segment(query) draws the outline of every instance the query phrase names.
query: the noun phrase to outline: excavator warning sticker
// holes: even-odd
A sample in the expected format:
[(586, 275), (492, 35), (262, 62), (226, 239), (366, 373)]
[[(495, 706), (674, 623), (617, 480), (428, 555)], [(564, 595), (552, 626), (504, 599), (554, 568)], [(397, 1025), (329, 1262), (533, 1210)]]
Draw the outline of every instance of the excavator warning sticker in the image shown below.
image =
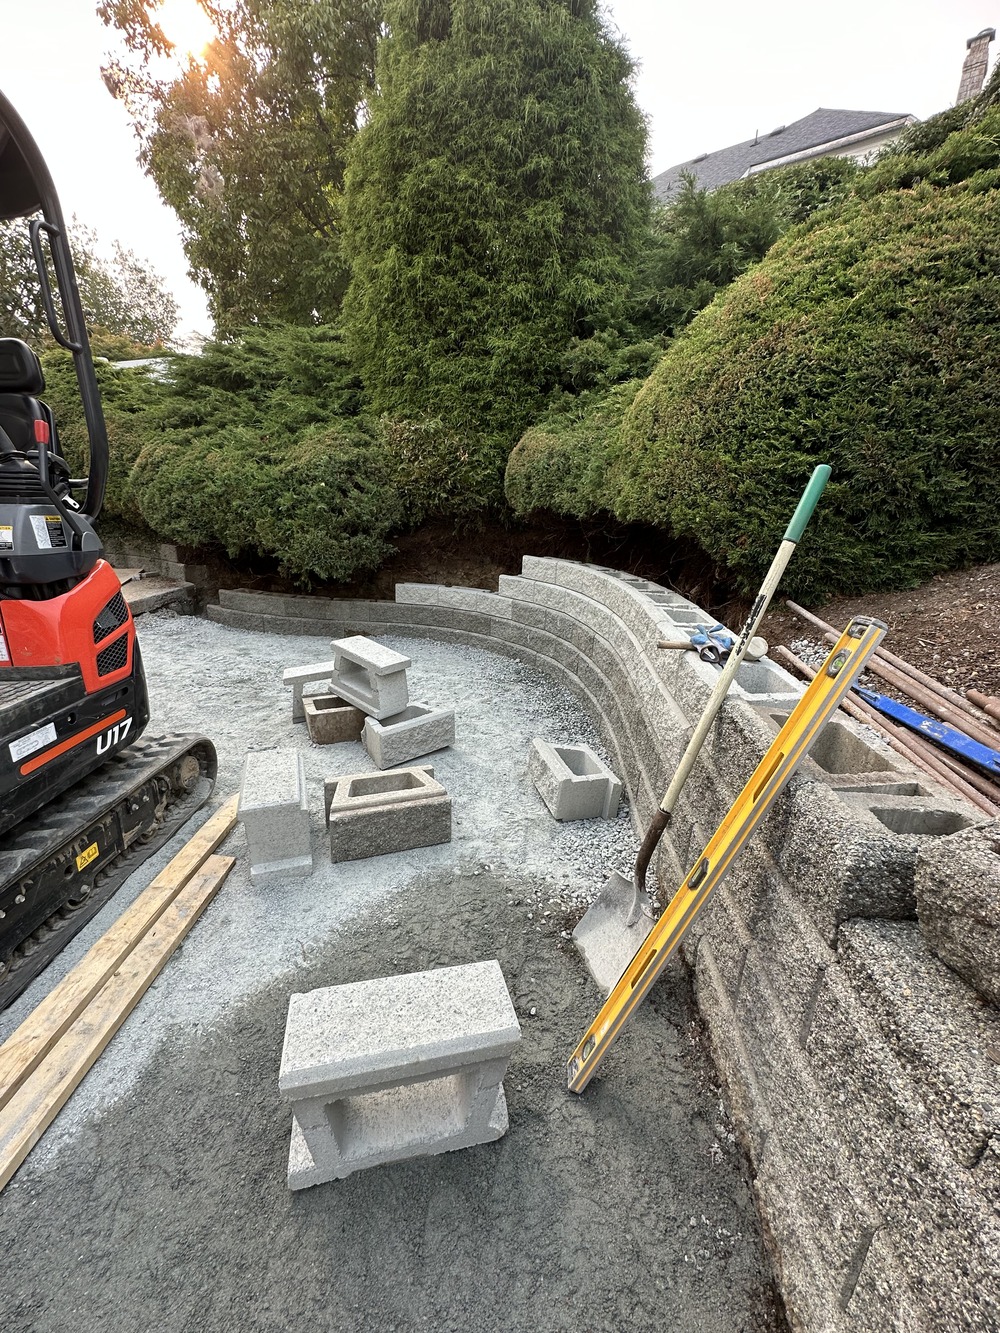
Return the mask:
[(75, 859), (77, 870), (81, 871), (99, 856), (98, 844), (94, 842), (81, 852)]
[(10, 743), (9, 748), (11, 760), (17, 762), (56, 740), (56, 730), (54, 724), (50, 723)]
[(0, 551), (4, 551), (13, 550), (13, 525), (0, 525)]
[(65, 548), (67, 543), (62, 521), (58, 515), (31, 515), (31, 522), (38, 548), (42, 549)]

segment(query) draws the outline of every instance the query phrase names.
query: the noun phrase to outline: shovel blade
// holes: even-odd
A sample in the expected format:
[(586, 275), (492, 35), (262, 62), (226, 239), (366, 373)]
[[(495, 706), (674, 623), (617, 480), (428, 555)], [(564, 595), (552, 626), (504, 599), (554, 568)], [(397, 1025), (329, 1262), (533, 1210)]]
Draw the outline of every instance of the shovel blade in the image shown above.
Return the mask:
[(634, 882), (615, 871), (575, 929), (572, 937), (597, 985), (607, 994), (611, 992), (652, 928), (654, 921), (648, 913), (650, 901), (644, 893), (640, 899), (640, 909), (635, 925), (626, 925), (634, 898)]

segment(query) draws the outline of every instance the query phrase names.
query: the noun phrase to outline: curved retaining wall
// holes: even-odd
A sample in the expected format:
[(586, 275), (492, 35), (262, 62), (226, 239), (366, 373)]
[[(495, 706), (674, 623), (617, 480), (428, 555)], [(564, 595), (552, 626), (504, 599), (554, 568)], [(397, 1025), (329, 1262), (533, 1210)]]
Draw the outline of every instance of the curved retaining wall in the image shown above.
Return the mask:
[[(1000, 1327), (1000, 1016), (995, 1006), (997, 905), (1000, 901), (1000, 822), (987, 823), (845, 719), (832, 720), (683, 945), (716, 1062), (750, 1161), (761, 1218), (792, 1326), (811, 1332), (990, 1330)], [(707, 618), (695, 605), (656, 584), (595, 566), (525, 556), (522, 577), (501, 577), (499, 592), (401, 583), (391, 604), (223, 591), (209, 618), (234, 627), (297, 634), (405, 634), (479, 645), (535, 665), (563, 682), (587, 706), (629, 791), (639, 827), (646, 826), (715, 683), (715, 672), (690, 653), (657, 651), (656, 640)], [(768, 660), (743, 667), (686, 788), (655, 867), (668, 896), (750, 775), (802, 687)]]

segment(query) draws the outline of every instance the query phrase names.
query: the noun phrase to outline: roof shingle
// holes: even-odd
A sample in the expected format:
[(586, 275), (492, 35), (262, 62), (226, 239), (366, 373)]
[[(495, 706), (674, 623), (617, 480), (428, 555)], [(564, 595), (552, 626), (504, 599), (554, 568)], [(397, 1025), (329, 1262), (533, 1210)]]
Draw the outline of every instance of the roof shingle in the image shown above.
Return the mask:
[(744, 176), (751, 167), (824, 145), (851, 136), (912, 118), (906, 113), (888, 113), (819, 108), (812, 113), (791, 124), (739, 144), (697, 157), (674, 166), (654, 177), (652, 182), (656, 196), (664, 200), (674, 191), (684, 173), (693, 175), (698, 186), (711, 190)]

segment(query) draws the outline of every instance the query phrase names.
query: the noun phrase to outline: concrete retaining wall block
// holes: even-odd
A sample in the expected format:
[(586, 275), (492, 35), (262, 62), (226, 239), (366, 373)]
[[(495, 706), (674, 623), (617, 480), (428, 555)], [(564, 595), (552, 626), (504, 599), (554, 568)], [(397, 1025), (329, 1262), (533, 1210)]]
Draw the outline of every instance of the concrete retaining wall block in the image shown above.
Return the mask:
[(291, 996), (279, 1074), (279, 1092), (292, 1105), (293, 1127), (288, 1169), (288, 1187), (298, 1189), (346, 1177), (354, 1171), (393, 1161), (455, 1150), (493, 1141), (506, 1133), (508, 1118), (502, 1081), (511, 1055), (520, 1040), (520, 1027), (499, 965), (495, 960), (337, 986)]
[(303, 758), (297, 750), (268, 749), (248, 752), (244, 765), (238, 816), (244, 825), (250, 854), (251, 878), (254, 882), (308, 875), (312, 870), (309, 817)]
[(335, 668), (335, 661), (331, 660), (327, 662), (288, 668), (283, 671), (283, 684), (292, 689), (292, 723), (306, 720), (303, 701), (303, 692), (306, 685), (318, 682), (329, 682)]
[(534, 738), (529, 753), (529, 775), (555, 819), (564, 821), (595, 818), (616, 818), (623, 788), (621, 781), (587, 745), (553, 745), (539, 738)]
[(451, 799), (442, 785), (433, 779), (433, 767), (419, 766), (386, 772), (355, 774), (327, 780), (324, 792), (332, 862), (360, 859), (449, 842), (451, 838)]
[(365, 719), (361, 739), (369, 755), (379, 769), (386, 769), (451, 746), (455, 739), (455, 716), (453, 710), (435, 709), (425, 704), (413, 703), (399, 713), (380, 721), (370, 717)]
[(370, 716), (381, 719), (399, 712), (406, 707), (408, 700), (406, 670), (411, 664), (411, 659), (364, 636), (356, 635), (330, 642), (335, 655), (331, 683), (338, 694)]
[(953, 836), (925, 840), (918, 854), (916, 877), (917, 912), (923, 934), (933, 952), (978, 992), (989, 1003), (1000, 1008), (1000, 819), (954, 832)]
[(311, 695), (303, 699), (305, 718), (311, 740), (319, 746), (360, 740), (366, 719), (365, 714), (345, 700), (335, 695)]

